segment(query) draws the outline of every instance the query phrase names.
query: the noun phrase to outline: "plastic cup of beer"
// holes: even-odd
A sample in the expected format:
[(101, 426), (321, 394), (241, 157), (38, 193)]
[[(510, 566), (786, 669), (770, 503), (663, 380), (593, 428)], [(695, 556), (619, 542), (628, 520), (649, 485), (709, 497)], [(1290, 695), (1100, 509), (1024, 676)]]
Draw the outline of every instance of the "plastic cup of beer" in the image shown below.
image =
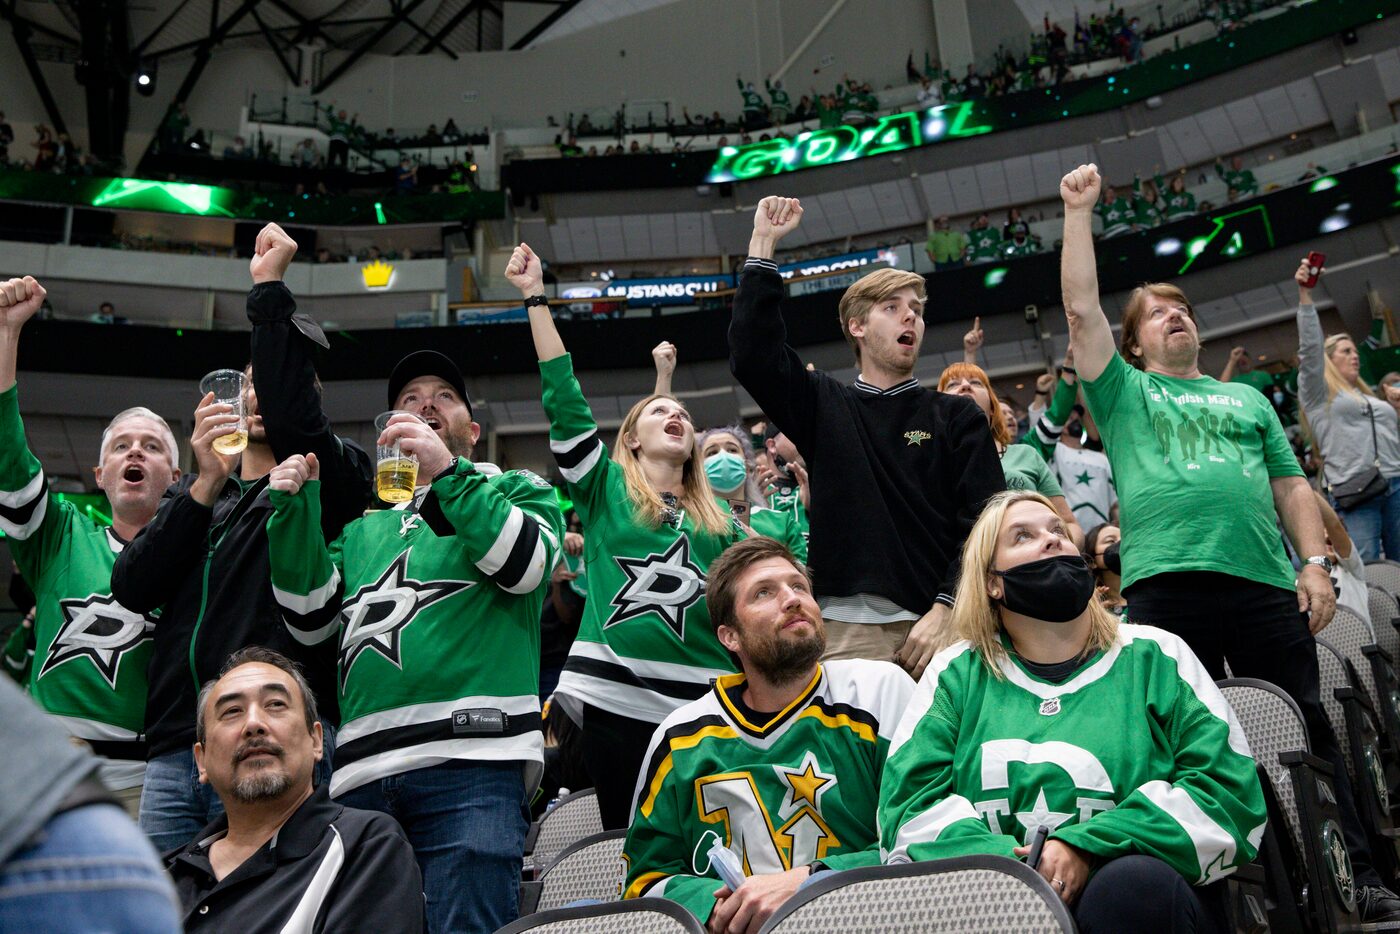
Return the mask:
[[(418, 474), (418, 461), (416, 455), (402, 451), (396, 439), (391, 445), (377, 444), (376, 493), (381, 500), (391, 503), (407, 502), (413, 498)], [(403, 411), (390, 411), (380, 414), (375, 420), (375, 427), (382, 434), (387, 427), (390, 419), (397, 415), (408, 415), (413, 418), (419, 417)]]
[(233, 414), (239, 417), (235, 429), (214, 439), (212, 446), (216, 452), (226, 455), (238, 454), (246, 448), (248, 441), (248, 428), (244, 408), (244, 374), (242, 370), (220, 369), (205, 375), (200, 382), (200, 390), (202, 394), (214, 393), (215, 402), (232, 406)]

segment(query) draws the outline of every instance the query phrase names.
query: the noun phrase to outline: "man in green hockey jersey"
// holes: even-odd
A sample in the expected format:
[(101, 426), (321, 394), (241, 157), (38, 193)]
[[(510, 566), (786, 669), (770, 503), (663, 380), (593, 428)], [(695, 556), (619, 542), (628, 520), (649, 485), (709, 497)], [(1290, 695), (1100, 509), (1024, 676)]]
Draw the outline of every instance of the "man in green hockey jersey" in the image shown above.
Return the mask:
[(293, 637), (306, 644), (339, 640), (338, 693), (342, 714), (329, 793), (346, 806), (388, 812), (403, 824), (422, 870), (431, 932), (493, 931), (514, 919), (526, 823), (520, 809), (539, 781), (543, 760), (539, 701), (540, 613), (564, 529), (558, 504), (550, 485), (529, 471), (502, 471), (471, 456), (479, 431), (461, 373), (451, 360), (435, 351), (418, 351), (402, 359), (389, 378), (388, 403), (397, 411), (379, 441), (418, 457), (420, 483), (412, 501), (353, 520), (328, 548), (321, 537), (316, 457), (293, 456), (275, 468), (270, 478), (275, 513), (268, 523), (273, 588)]
[[(712, 931), (756, 931), (814, 871), (878, 864), (876, 805), (891, 734), (914, 690), (914, 682), (893, 663), (865, 660), (818, 661), (825, 647), (825, 627), (805, 570), (782, 543), (758, 536), (732, 546), (710, 565), (706, 598), (719, 640), (739, 661), (741, 672), (719, 678), (705, 696), (673, 712), (656, 731), (647, 753), (623, 855), (626, 871), (624, 898), (665, 897), (681, 903)], [(731, 849), (748, 879), (735, 891), (722, 882), (708, 852), (717, 843)]]
[(105, 527), (50, 492), (42, 466), (27, 446), (19, 410), (16, 365), (20, 329), (42, 304), (46, 291), (32, 276), (0, 282), (0, 529), (8, 536), (11, 554), (35, 593), (34, 623), (35, 653), (26, 684), (35, 701), (75, 737), (88, 743), (104, 760), (100, 777), (134, 816), (138, 810), (145, 770), (145, 713), (155, 614), (136, 613), (118, 604), (111, 595), (111, 573), (118, 553), (153, 518), (164, 491), (178, 476), (178, 449), (168, 423), (147, 408), (130, 408), (118, 414), (103, 432), (95, 478), (112, 506), (112, 527)]
[(950, 627), (958, 641), (934, 656), (894, 735), (880, 794), (881, 851), (886, 863), (983, 854), (1023, 858), (1038, 827), (1049, 832), (1036, 868), (1070, 907), (1082, 932), (1224, 930), (1224, 893), (1215, 883), (1254, 858), (1264, 830), (1266, 806), (1245, 734), (1205, 668), (1180, 638), (1152, 627), (1119, 623), (1095, 598), (1095, 580), (1048, 499), (1032, 491), (1008, 491), (991, 498), (966, 542)]

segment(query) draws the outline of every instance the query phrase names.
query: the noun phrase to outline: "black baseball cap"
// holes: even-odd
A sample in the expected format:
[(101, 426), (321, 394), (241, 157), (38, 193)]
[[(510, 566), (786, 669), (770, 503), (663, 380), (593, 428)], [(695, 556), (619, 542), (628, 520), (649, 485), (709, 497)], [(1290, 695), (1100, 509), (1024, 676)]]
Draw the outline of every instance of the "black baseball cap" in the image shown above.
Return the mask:
[(421, 350), (408, 354), (396, 364), (388, 380), (387, 393), (387, 405), (392, 409), (404, 387), (417, 378), (425, 376), (435, 376), (445, 380), (461, 397), (469, 410), (469, 415), (473, 414), (473, 406), (466, 389), (464, 377), (455, 363), (444, 354), (431, 350)]

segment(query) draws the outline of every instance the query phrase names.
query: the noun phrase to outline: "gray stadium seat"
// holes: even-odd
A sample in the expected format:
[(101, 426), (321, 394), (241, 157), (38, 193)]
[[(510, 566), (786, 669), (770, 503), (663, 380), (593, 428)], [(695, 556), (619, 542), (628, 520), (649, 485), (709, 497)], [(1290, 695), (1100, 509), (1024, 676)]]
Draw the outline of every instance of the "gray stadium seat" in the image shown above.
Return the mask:
[(603, 828), (595, 793), (590, 787), (565, 796), (547, 813), (534, 823), (527, 834), (525, 849), (530, 858), (526, 862), (538, 873), (569, 845), (586, 837), (602, 832)]
[(624, 902), (547, 911), (526, 916), (499, 930), (496, 934), (603, 934), (705, 934), (704, 929), (693, 916), (677, 903), (657, 898), (643, 898)]
[(1379, 587), (1400, 600), (1400, 563), (1384, 560), (1369, 561), (1365, 566), (1366, 580), (1368, 584)]
[(1395, 626), (1396, 619), (1400, 617), (1400, 604), (1392, 594), (1377, 586), (1368, 584), (1368, 607), (1377, 642), (1390, 656), (1392, 660), (1400, 659), (1400, 633)]
[[(1320, 636), (1341, 653), (1351, 667), (1373, 712), (1383, 751), (1392, 756), (1400, 744), (1400, 685), (1397, 681), (1396, 656), (1379, 645), (1375, 626), (1370, 625), (1346, 608), (1339, 606), (1331, 623)], [(1395, 629), (1385, 625), (1394, 637)]]
[(623, 829), (589, 836), (572, 844), (557, 856), (543, 871), (538, 882), (538, 899), (533, 909), (543, 911), (562, 907), (582, 898), (610, 902), (619, 900), (623, 873), (621, 856), (626, 833)]
[(1045, 880), (1023, 863), (999, 857), (975, 856), (918, 863), (852, 869), (821, 878), (797, 893), (769, 918), (759, 934), (866, 934), (912, 934), (916, 932), (1024, 932), (1028, 934), (1058, 934), (1075, 930), (1070, 914)]
[[(1270, 802), (1270, 818), (1260, 852), (1270, 878), (1266, 881), (1271, 895), (1270, 920), (1276, 930), (1297, 930), (1302, 927), (1325, 931), (1356, 924), (1353, 877), (1343, 843), (1330, 765), (1310, 754), (1304, 719), (1293, 700), (1274, 685), (1254, 679), (1228, 679), (1218, 683), (1245, 733), (1252, 752), (1267, 782), (1265, 793)], [(1344, 873), (1334, 873), (1331, 867), (1340, 851)], [(1277, 832), (1280, 816), (1287, 835)]]

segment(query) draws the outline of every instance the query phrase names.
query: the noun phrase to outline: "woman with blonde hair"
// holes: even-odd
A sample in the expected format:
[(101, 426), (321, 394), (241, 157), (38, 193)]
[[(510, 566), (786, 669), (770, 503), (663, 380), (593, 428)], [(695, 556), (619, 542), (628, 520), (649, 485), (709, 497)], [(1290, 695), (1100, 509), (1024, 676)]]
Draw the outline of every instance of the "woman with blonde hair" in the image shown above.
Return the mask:
[(1049, 499), (1063, 520), (1076, 547), (1082, 547), (1084, 539), (1083, 532), (1044, 456), (1032, 445), (1023, 441), (1014, 443), (1011, 422), (1004, 414), (1001, 403), (984, 371), (977, 365), (966, 362), (950, 364), (940, 375), (937, 391), (969, 397), (986, 415), (1001, 462), (1007, 490), (1035, 490)]
[(542, 376), (544, 409), (550, 420), (550, 446), (584, 528), (584, 559), (590, 593), (578, 633), (555, 690), (554, 699), (581, 727), (582, 755), (596, 791), (605, 829), (626, 828), (641, 761), (656, 726), (674, 709), (707, 693), (711, 679), (733, 671), (733, 661), (714, 635), (703, 596), (708, 563), (748, 533), (717, 499), (706, 475), (688, 410), (671, 395), (653, 393), (632, 406), (623, 419), (609, 457), (544, 297), (540, 259), (523, 243), (510, 258), (505, 274), (524, 296)]
[(1364, 561), (1380, 558), (1400, 559), (1400, 419), (1395, 408), (1377, 398), (1361, 376), (1361, 357), (1356, 344), (1346, 333), (1325, 337), (1308, 285), (1312, 272), (1305, 257), (1294, 274), (1299, 290), (1297, 321), (1299, 336), (1298, 391), (1300, 410), (1321, 454), (1323, 486)]
[(1048, 499), (1033, 491), (1007, 491), (990, 499), (966, 541), (951, 625), (960, 639), (932, 659), (893, 738), (880, 790), (881, 855), (887, 863), (981, 854), (1025, 858), (1040, 827), (1047, 835), (1036, 869), (1073, 911), (1079, 931), (1226, 931), (1223, 878), (1253, 859), (1266, 817), (1264, 800), (1246, 738), (1209, 674), (1180, 638), (1159, 629), (1119, 622), (1094, 598), (1094, 577)]

